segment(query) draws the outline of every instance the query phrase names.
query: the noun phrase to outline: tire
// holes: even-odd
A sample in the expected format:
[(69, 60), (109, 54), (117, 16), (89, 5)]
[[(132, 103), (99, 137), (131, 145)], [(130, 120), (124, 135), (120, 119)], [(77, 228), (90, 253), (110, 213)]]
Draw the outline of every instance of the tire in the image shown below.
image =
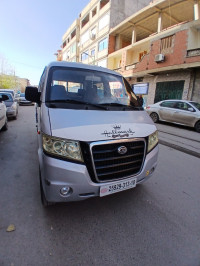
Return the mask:
[(150, 116), (155, 124), (156, 123), (159, 121), (159, 117), (157, 113), (154, 112), (150, 114)]
[(43, 188), (42, 183), (41, 176), (41, 172), (39, 168), (39, 176), (40, 186), (40, 190), (41, 202), (43, 206), (43, 207), (47, 208), (49, 206), (54, 204), (50, 202), (46, 200), (46, 199)]
[(2, 128), (2, 131), (6, 131), (8, 128), (8, 126), (7, 117), (4, 125)]
[(14, 119), (17, 120), (18, 113), (18, 109), (16, 112), (16, 117), (15, 115)]
[(197, 121), (195, 125), (195, 129), (199, 134), (200, 132), (200, 121)]

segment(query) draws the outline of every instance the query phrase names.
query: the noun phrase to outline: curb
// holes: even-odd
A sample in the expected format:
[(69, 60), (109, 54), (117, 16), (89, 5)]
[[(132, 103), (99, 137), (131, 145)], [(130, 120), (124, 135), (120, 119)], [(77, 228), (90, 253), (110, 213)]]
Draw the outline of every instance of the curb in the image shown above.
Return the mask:
[(200, 153), (196, 152), (180, 146), (174, 144), (161, 140), (159, 140), (159, 144), (170, 147), (172, 148), (180, 151), (195, 157), (200, 158)]

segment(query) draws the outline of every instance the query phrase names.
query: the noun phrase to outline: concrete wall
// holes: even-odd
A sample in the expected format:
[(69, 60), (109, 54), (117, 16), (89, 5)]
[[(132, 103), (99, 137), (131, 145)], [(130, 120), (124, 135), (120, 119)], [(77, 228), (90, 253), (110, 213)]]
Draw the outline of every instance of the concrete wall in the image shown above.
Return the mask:
[(110, 27), (112, 28), (116, 26), (120, 23), (125, 19), (148, 5), (151, 1), (152, 0), (110, 0), (111, 2), (111, 14)]

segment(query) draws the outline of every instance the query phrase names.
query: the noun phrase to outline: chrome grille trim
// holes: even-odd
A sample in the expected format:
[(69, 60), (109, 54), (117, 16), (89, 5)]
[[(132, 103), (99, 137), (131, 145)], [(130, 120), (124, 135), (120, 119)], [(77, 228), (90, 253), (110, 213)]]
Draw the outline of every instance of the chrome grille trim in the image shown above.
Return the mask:
[[(90, 150), (92, 161), (92, 165), (96, 181), (99, 183), (112, 181), (116, 181), (135, 176), (139, 174), (142, 170), (146, 154), (146, 142), (145, 138), (134, 138), (132, 139), (122, 139), (118, 140), (102, 141), (94, 142), (90, 143)], [(126, 147), (126, 143), (128, 147), (128, 154), (121, 155), (117, 154), (116, 145), (118, 147), (122, 145)], [(109, 178), (110, 175), (123, 175), (116, 178)], [(107, 158), (95, 158), (96, 155), (101, 157), (105, 154)], [(105, 150), (104, 148), (103, 151), (98, 149), (105, 146)], [(132, 171), (134, 173), (126, 175), (126, 173)], [(110, 152), (112, 155), (111, 157), (107, 156)], [(112, 156), (114, 152), (117, 156)], [(111, 145), (107, 148), (106, 145)], [(97, 150), (94, 152), (95, 147)], [(134, 150), (138, 152), (134, 153)], [(127, 167), (130, 166), (130, 168)], [(105, 177), (108, 176), (108, 178)]]

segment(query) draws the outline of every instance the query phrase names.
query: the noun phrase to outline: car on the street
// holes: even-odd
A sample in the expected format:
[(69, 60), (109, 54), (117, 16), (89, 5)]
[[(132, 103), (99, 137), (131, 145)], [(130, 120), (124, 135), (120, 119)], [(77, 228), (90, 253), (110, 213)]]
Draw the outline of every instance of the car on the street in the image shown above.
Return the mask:
[(25, 93), (20, 93), (19, 101), (19, 105), (33, 105), (34, 103), (30, 101), (26, 100), (25, 95)]
[(5, 93), (3, 92), (7, 93), (11, 93), (13, 96), (14, 97), (15, 97), (15, 93), (16, 95), (15, 90), (11, 89), (0, 89), (0, 93)]
[(3, 93), (1, 96), (0, 94), (0, 130), (5, 130), (3, 131), (7, 130), (7, 121), (6, 110), (6, 106), (4, 102), (5, 101), (8, 99), (8, 96), (4, 95)]
[(200, 132), (200, 104), (196, 102), (192, 101), (180, 100), (164, 100), (151, 105), (147, 105), (146, 110), (147, 112), (156, 124), (159, 120), (182, 125), (195, 128), (196, 132)]
[(12, 118), (17, 119), (18, 111), (18, 104), (16, 99), (14, 99), (13, 94), (4, 92), (5, 93), (1, 92), (0, 93), (0, 98), (2, 94), (3, 95), (7, 95), (9, 99), (5, 100), (5, 104), (7, 109), (6, 114), (8, 118)]
[(14, 99), (14, 100), (18, 101), (19, 100), (19, 96), (20, 96), (18, 92), (17, 92), (13, 89), (0, 89), (0, 93), (5, 93), (3, 92), (7, 93), (11, 93)]

